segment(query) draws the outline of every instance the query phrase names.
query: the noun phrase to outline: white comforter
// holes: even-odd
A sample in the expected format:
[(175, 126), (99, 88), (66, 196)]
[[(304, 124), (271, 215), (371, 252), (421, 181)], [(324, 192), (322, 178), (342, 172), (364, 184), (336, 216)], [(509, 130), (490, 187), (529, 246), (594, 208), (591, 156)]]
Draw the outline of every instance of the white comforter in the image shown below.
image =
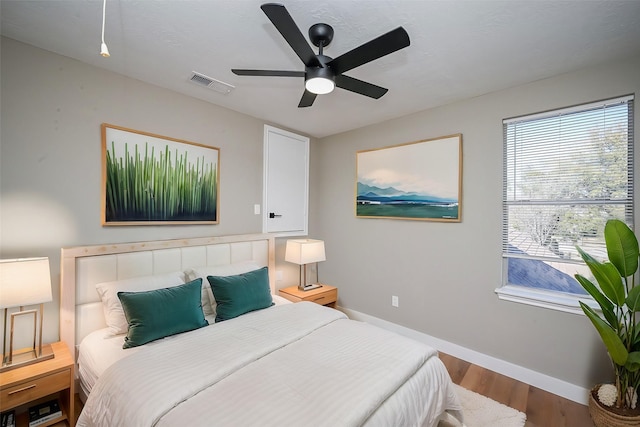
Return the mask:
[(279, 306), (247, 314), (235, 319), (187, 333), (124, 358), (107, 369), (93, 388), (78, 421), (78, 426), (286, 426), (343, 426), (376, 425), (385, 426), (436, 425), (438, 416), (445, 410), (459, 410), (460, 406), (449, 377), (433, 349), (411, 340), (364, 323), (349, 320), (341, 312), (309, 303), (298, 303)]

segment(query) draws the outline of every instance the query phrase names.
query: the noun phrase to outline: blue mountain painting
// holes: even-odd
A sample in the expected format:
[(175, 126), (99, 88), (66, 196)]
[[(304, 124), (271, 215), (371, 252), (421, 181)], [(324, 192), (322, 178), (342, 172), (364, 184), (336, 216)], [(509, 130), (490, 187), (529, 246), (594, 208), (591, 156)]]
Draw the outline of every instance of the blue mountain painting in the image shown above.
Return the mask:
[(458, 220), (459, 216), (458, 200), (454, 198), (447, 198), (413, 192), (405, 192), (392, 187), (382, 188), (357, 182), (356, 216), (369, 217), (424, 219)]
[(382, 188), (371, 186), (358, 182), (357, 185), (357, 201), (371, 201), (383, 203), (414, 203), (437, 204), (445, 205), (458, 203), (457, 199), (453, 198), (445, 198), (432, 195), (413, 192), (405, 192), (392, 187)]

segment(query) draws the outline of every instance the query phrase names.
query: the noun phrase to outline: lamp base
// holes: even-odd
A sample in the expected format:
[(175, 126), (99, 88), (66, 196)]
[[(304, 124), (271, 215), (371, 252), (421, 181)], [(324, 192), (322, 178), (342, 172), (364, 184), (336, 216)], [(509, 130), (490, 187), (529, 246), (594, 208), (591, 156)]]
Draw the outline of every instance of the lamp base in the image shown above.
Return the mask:
[(32, 348), (30, 348), (19, 350), (13, 354), (12, 360), (10, 364), (8, 364), (9, 355), (3, 355), (2, 365), (0, 368), (0, 372), (3, 372), (32, 364), (38, 363), (42, 361), (54, 358), (54, 354), (50, 344), (42, 345), (42, 351), (40, 356), (37, 355), (37, 351)]
[(323, 287), (322, 286), (321, 284), (315, 283), (317, 284), (312, 284), (302, 285), (302, 284), (298, 286), (298, 289), (302, 291), (307, 291), (319, 288)]

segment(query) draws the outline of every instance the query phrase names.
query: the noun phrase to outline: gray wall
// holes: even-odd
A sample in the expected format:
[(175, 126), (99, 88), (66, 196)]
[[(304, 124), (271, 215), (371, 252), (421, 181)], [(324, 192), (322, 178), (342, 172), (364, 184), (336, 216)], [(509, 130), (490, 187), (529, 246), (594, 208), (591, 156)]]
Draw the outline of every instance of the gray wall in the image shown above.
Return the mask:
[[(321, 265), (321, 280), (339, 287), (339, 305), (393, 322), (589, 389), (598, 380), (609, 380), (610, 368), (604, 348), (591, 324), (585, 317), (499, 300), (494, 292), (501, 282), (502, 119), (632, 93), (640, 93), (640, 57), (632, 61), (568, 74), (453, 104), (342, 134), (322, 139), (312, 160), (318, 175), (314, 182), (315, 204), (321, 213), (312, 224), (311, 231), (326, 242), (327, 261)], [(421, 140), (456, 133), (463, 134), (463, 187), (461, 223), (447, 223), (355, 218), (354, 207), (356, 151)], [(399, 308), (391, 307), (391, 295), (399, 296)], [(635, 122), (640, 123), (640, 109), (636, 107)]]

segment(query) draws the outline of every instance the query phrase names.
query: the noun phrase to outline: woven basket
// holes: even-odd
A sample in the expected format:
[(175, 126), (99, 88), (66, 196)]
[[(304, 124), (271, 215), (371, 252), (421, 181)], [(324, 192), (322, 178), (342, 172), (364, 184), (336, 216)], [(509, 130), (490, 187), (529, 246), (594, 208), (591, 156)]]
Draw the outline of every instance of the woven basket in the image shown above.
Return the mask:
[(640, 415), (630, 416), (619, 415), (609, 410), (596, 399), (597, 393), (599, 386), (598, 384), (591, 392), (589, 396), (589, 412), (596, 427), (636, 427), (640, 426)]

